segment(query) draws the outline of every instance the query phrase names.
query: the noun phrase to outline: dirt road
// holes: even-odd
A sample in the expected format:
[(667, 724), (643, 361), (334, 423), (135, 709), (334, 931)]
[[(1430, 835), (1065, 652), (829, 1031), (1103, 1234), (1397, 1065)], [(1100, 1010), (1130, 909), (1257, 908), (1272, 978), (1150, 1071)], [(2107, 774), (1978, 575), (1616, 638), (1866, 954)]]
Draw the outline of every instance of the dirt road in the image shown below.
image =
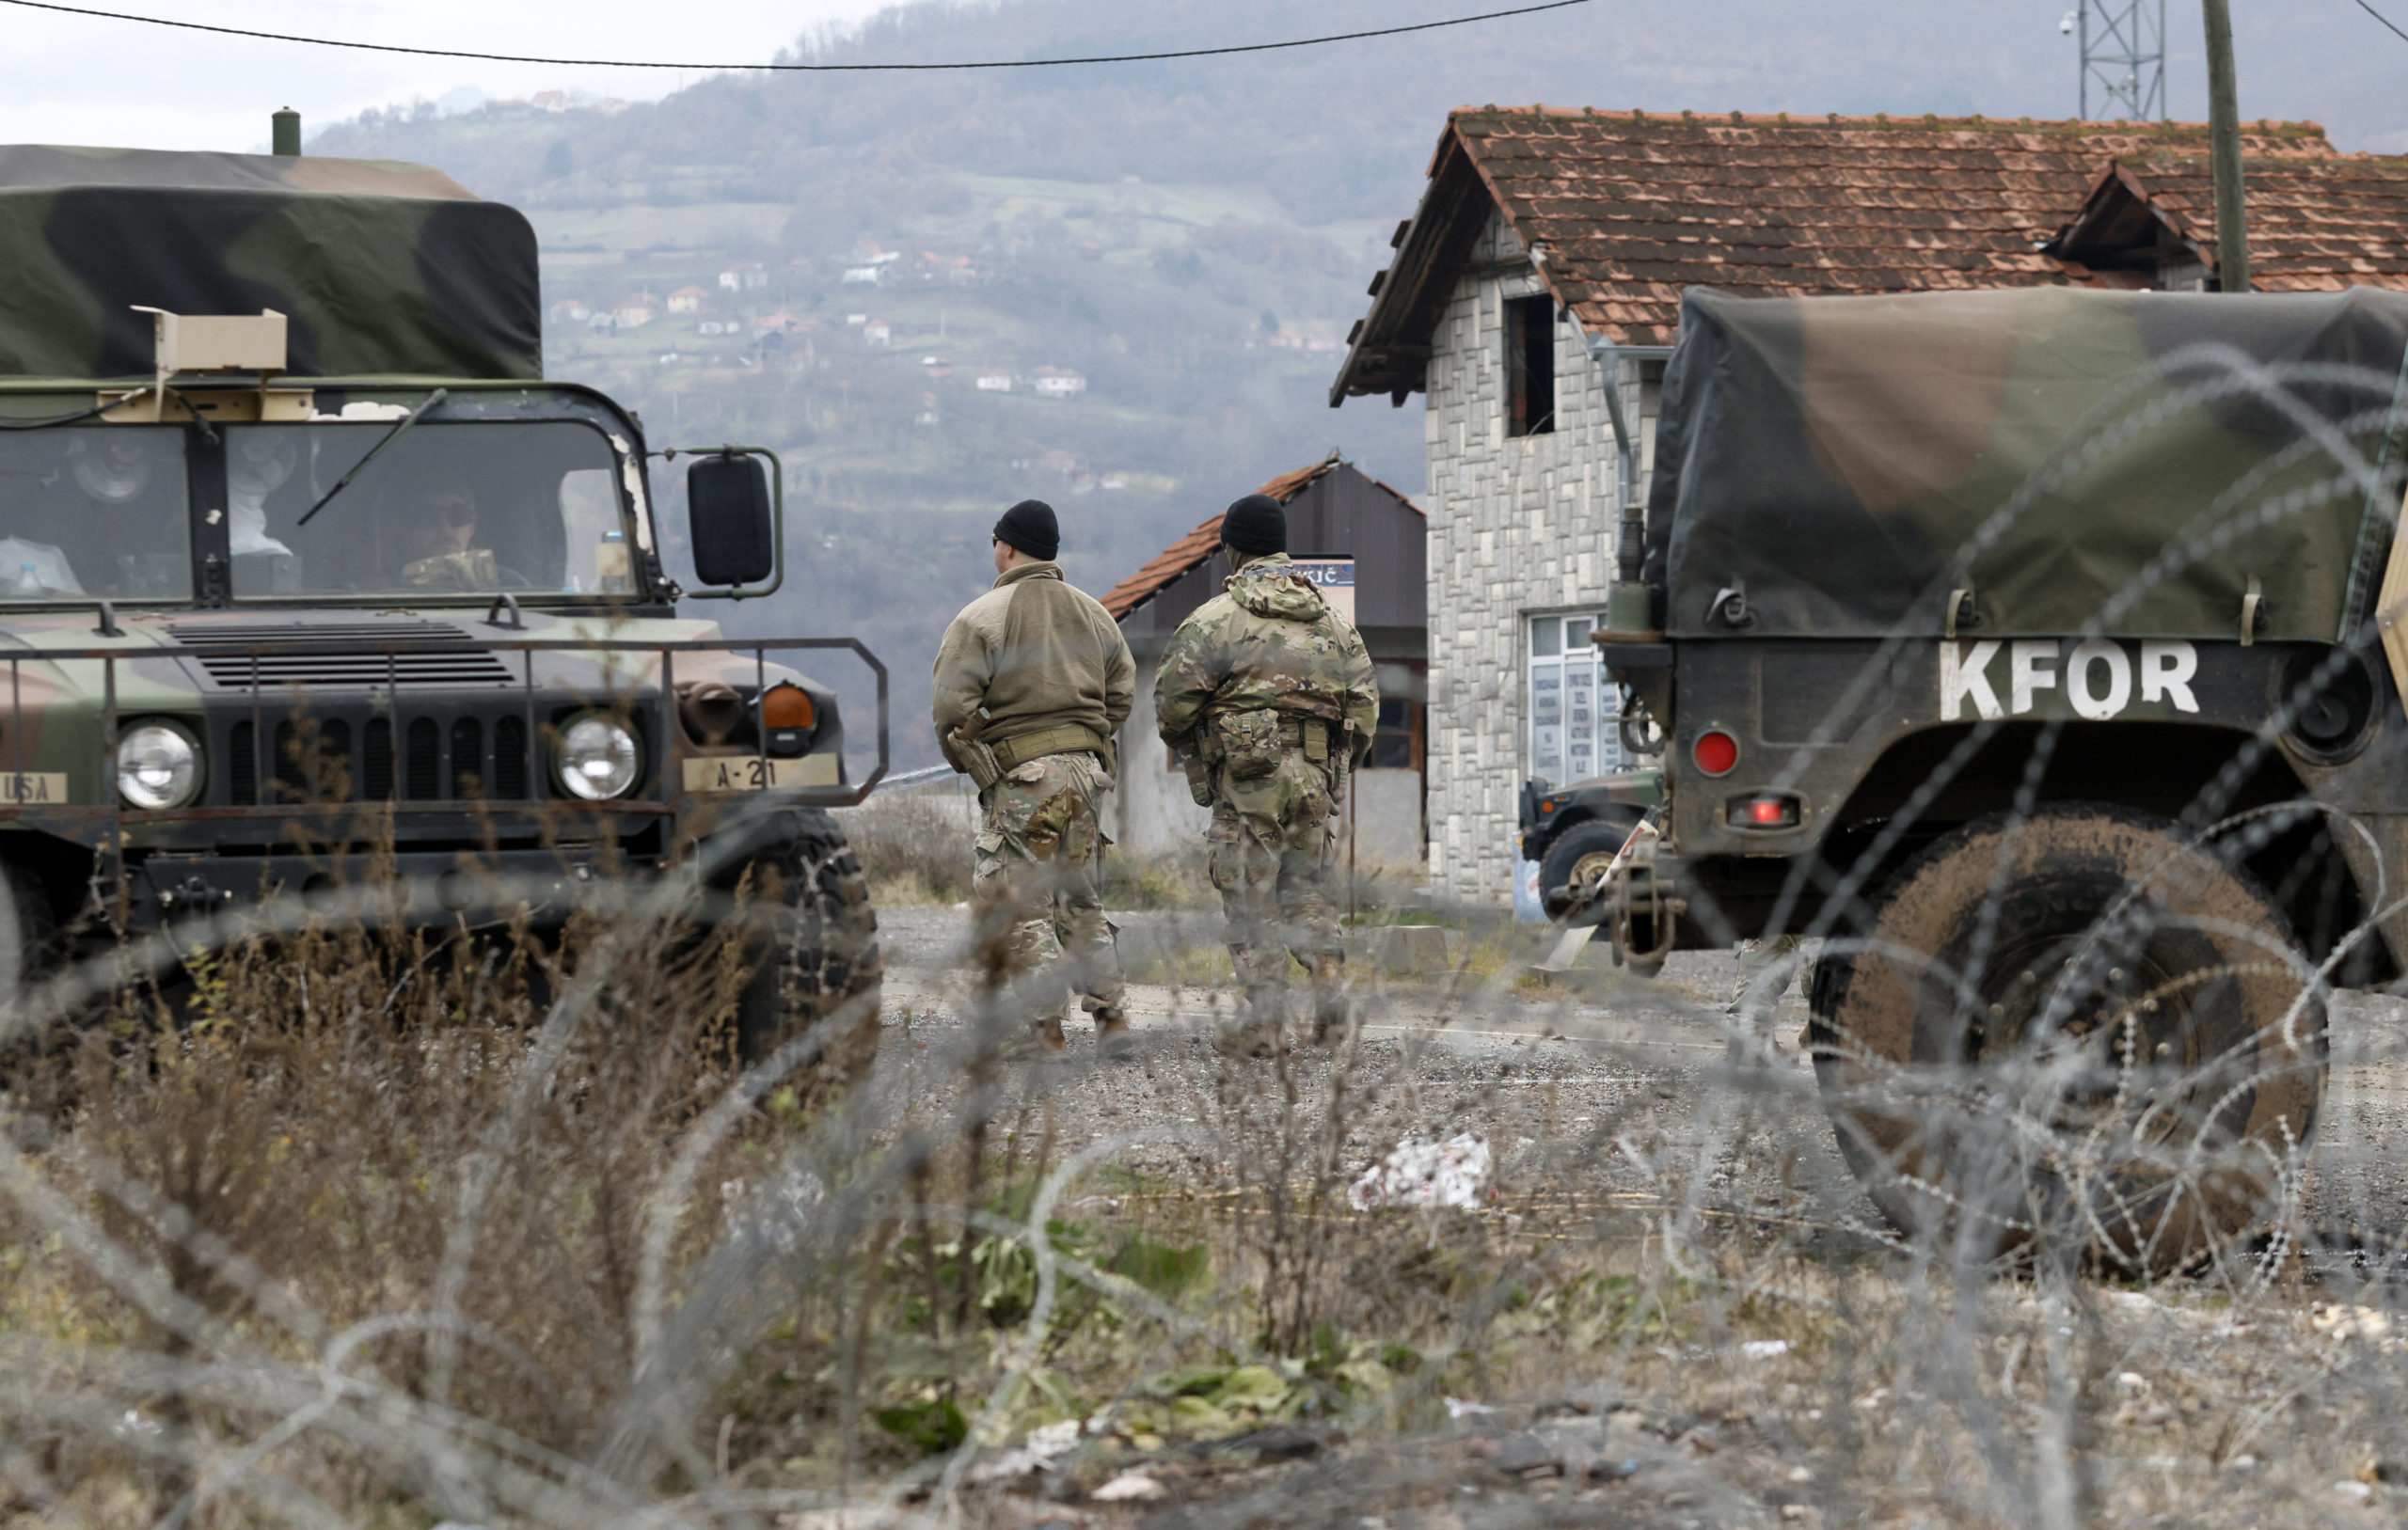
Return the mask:
[[(1742, 978), (1734, 954), (1689, 953), (1675, 957), (1652, 986), (1592, 970), (1586, 985), (1543, 987), (1497, 982), (1451, 994), (1439, 983), (1365, 977), (1365, 1063), (1389, 1097), (1347, 1144), (1365, 1163), (1408, 1134), (1436, 1139), (1472, 1131), (1493, 1144), (1501, 1183), (1566, 1155), (1594, 1162), (1601, 1138), (1695, 1139), (1702, 1130), (1729, 1131), (1733, 1110), (1763, 1114), (1755, 1130), (1822, 1144), (1786, 1190), (1735, 1180), (1723, 1188), (1763, 1211), (1804, 1212), (1809, 1202), (1839, 1225), (1879, 1226), (1874, 1207), (1852, 1191), (1814, 1097), (1812, 1069), (1798, 1043), (1807, 1012), (1795, 983), (1783, 991), (1764, 1034), (1766, 1065), (1745, 1069), (1744, 1099), (1710, 1098), (1704, 1077), (1732, 1078), (1732, 1029), (1726, 1012)], [(2332, 1077), (2304, 1191), (2304, 1223), (2339, 1244), (2398, 1241), (2408, 1215), (2408, 1001), (2346, 991), (2332, 1005)], [(1068, 1144), (1153, 1128), (1196, 1126), (1222, 1071), (1201, 1040), (1232, 1002), (1221, 986), (1134, 985), (1128, 1008), (1145, 1046), (1130, 1066), (1080, 1070), (1060, 1096), (1059, 1129)], [(964, 909), (903, 907), (881, 912), (891, 1034), (940, 1035), (959, 1026), (974, 998), (959, 959), (971, 926)], [(1217, 946), (1222, 923), (1212, 913), (1120, 912), (1123, 949), (1139, 968)], [(1086, 1057), (1092, 1037), (1073, 1019), (1071, 1058)], [(1545, 948), (1545, 931), (1523, 930), (1533, 961)], [(1321, 1065), (1308, 1057), (1299, 1066), (1308, 1079)]]

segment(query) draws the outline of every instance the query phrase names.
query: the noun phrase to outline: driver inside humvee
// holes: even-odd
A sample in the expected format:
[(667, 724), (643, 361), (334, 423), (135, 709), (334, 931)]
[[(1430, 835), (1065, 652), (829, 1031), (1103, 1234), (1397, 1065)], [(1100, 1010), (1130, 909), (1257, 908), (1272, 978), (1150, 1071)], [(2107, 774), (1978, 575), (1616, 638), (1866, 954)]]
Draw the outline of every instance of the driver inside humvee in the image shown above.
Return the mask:
[(464, 478), (446, 476), (413, 485), (394, 497), (399, 502), (392, 506), (398, 564), (394, 576), (401, 585), (426, 589), (480, 591), (499, 588), (501, 576), (492, 548), (477, 545), (478, 510), (474, 489)]

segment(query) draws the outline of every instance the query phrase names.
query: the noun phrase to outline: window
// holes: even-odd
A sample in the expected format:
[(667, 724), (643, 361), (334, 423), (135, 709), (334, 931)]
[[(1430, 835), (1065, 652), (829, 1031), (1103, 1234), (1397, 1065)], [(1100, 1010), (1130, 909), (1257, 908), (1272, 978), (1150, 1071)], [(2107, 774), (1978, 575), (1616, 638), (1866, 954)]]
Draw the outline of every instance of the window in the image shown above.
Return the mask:
[(1599, 665), (1590, 636), (1603, 617), (1585, 613), (1534, 617), (1529, 623), (1528, 697), (1529, 776), (1547, 790), (1621, 769), (1624, 764), (1619, 735), (1619, 692)]
[(1378, 725), (1368, 764), (1369, 768), (1409, 770), (1420, 769), (1423, 750), (1423, 703), (1407, 698), (1384, 697), (1380, 703)]
[(1506, 301), (1507, 434), (1512, 437), (1552, 433), (1555, 427), (1555, 316), (1552, 297), (1542, 294)]
[(0, 435), (0, 599), (37, 601), (103, 597), (122, 601), (188, 599), (192, 579), (184, 430), (179, 426), (129, 424), (12, 431)]
[[(607, 437), (585, 424), (561, 421), (427, 423), (395, 437), (391, 422), (233, 424), (226, 432), (234, 594), (244, 598), (302, 595), (417, 598), (504, 591), (576, 594), (628, 590), (627, 524), (616, 486), (617, 465)], [(388, 437), (391, 444), (333, 498), (325, 497)]]

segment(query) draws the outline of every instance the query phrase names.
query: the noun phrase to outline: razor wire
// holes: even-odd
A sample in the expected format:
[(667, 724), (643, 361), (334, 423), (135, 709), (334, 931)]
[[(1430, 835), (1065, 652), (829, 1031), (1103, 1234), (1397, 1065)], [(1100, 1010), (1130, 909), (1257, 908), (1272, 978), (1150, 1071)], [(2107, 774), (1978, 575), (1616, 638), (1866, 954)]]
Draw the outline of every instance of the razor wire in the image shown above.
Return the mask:
[[(643, 974), (664, 921), (743, 915), (698, 893), (597, 885), (575, 911), (601, 926), (557, 1000), (523, 1020), (489, 1065), (499, 1112), (443, 1161), (451, 1191), (420, 1299), (338, 1318), (197, 1209), (110, 1156), (95, 1119), (41, 1115), (29, 1100), (0, 1119), (0, 1184), (15, 1216), (124, 1307), (118, 1342), (66, 1344), (0, 1316), (0, 1437), (70, 1441), (182, 1483), (158, 1505), (171, 1520), (218, 1506), (302, 1523), (337, 1522), (331, 1461), (353, 1462), (381, 1487), (448, 1515), (612, 1526), (768, 1522), (776, 1515), (856, 1512), (864, 1522), (936, 1522), (1031, 1479), (1077, 1486), (1118, 1409), (1160, 1408), (1149, 1391), (1201, 1355), (1243, 1361), (1280, 1381), (1303, 1418), (1367, 1439), (1403, 1429), (1434, 1452), (1450, 1387), (1497, 1386), (1476, 1405), (1520, 1412), (1513, 1441), (1539, 1438), (1538, 1403), (1592, 1398), (1601, 1437), (1647, 1465), (1593, 1491), (1683, 1479), (1675, 1435), (1612, 1434), (1606, 1405), (1679, 1414), (1700, 1428), (1738, 1430), (1718, 1459), (1742, 1475), (1749, 1452), (1810, 1470), (1834, 1516), (1909, 1489), (1936, 1522), (2111, 1522), (2151, 1428), (2118, 1419), (2154, 1377), (2200, 1390), (2228, 1458), (2271, 1443), (2336, 1474), (2334, 1429), (2280, 1421), (2302, 1396), (2339, 1411), (2355, 1441), (2406, 1452), (2389, 1330), (2408, 1316), (2396, 1292), (2398, 1208), (2338, 1176), (2315, 1141), (2226, 1140), (2200, 1124), (2087, 1120), (2064, 1109), (2099, 1081), (2099, 1057), (2036, 1049), (1989, 1060), (1896, 1067), (1828, 1038), (1788, 1043), (1789, 994), (1808, 965), (1875, 956), (1927, 976), (1944, 1002), (1977, 993), (1989, 949), (1977, 941), (1960, 963), (1854, 932), (1905, 829), (1846, 864), (1796, 869), (1780, 923), (1813, 896), (1814, 943), (1743, 969), (1735, 1002), (1702, 991), (1685, 955), (1660, 978), (1577, 970), (1534, 991), (1509, 927), (1450, 910), (1467, 946), (1489, 950), (1425, 981), (1357, 974), (1364, 1027), (1329, 1052), (1223, 1059), (1208, 1045), (1220, 1014), (1193, 944), (1155, 952), (1135, 1059), (1008, 1055), (1029, 1020), (1072, 973), (1028, 974), (997, 958), (994, 910), (950, 922), (943, 951), (890, 963), (877, 1065), (847, 1092), (800, 1118), (777, 1101), (817, 1045), (809, 1032), (752, 1065), (698, 1080), (690, 1110), (664, 1118), (629, 1220), (628, 1296), (616, 1332), (535, 1351), (495, 1325), (485, 1286), (515, 1279), (496, 1191), (578, 1121), (605, 1038), (639, 1048), (646, 1033), (611, 1002)], [(1023, 1251), (1040, 1295), (958, 1359), (965, 1432), (918, 1460), (813, 1484), (748, 1453), (724, 1476), (727, 1408), (763, 1350), (806, 1311), (902, 1343), (879, 1302), (982, 1250)], [(20, 1044), (83, 1040), (85, 1068), (106, 1071), (89, 1012), (129, 984), (238, 960), (255, 944), (376, 924), (396, 906), (376, 885), (272, 901), (96, 953), (22, 998), (8, 1020)], [(1066, 1201), (1157, 1195), (1225, 1261), (1210, 1289), (1158, 1296), (1101, 1256), (1060, 1247)], [(2148, 1216), (2135, 1185), (2195, 1197), (2232, 1174), (2270, 1188), (2262, 1232), (2219, 1235), (2180, 1269), (2083, 1267), (2083, 1247)], [(2096, 628), (2250, 525), (2322, 513), (2365, 493), (2370, 464), (2332, 441), (2300, 449), (2332, 465), (2308, 487), (2205, 506), (2180, 548), (2167, 550), (2101, 609)], [(1025, 1438), (1044, 1418), (1057, 1324), (1073, 1287), (1105, 1305), (1135, 1353), (1052, 1465)], [(1476, 1127), (1498, 1152), (1494, 1199), (1464, 1207), (1354, 1209), (1343, 1193), (1392, 1149)], [(2242, 804), (2233, 768), (2211, 775), (2182, 815), (2184, 855), (2246, 862), (2306, 820), (2373, 840), (2365, 818), (2312, 799)], [(2251, 930), (2223, 930), (2245, 954), (2202, 982), (2269, 973), (2309, 1007), (2371, 1003), (2337, 990), (2351, 953), (2408, 901), (2381, 880), (2323, 955), (2274, 948)], [(2038, 1032), (2062, 1031), (2102, 954), (2176, 926), (2142, 894), (2185, 865), (2168, 849), (2067, 950)], [(974, 1123), (1042, 1121), (1048, 1157), (1001, 1210), (957, 1186)], [(560, 1438), (482, 1415), (477, 1365), (592, 1390), (579, 1428)], [(1351, 1362), (1265, 1340), (1274, 1244), (1301, 1250), (1294, 1294), (1374, 1351)], [(2161, 1070), (2122, 1056), (2121, 1105), (2210, 1090), (2210, 1123), (2235, 1083), (2213, 1054)], [(1919, 1142), (1971, 1144), (1988, 1178), (1926, 1175), (1861, 1133), (1861, 1113), (1889, 1112)], [(2036, 725), (2010, 766), (2010, 836), (2041, 811), (2049, 753), (2072, 723)], [(2198, 360), (2195, 397), (2279, 397), (2330, 377)], [(2004, 732), (1985, 718), (1916, 786), (1903, 816), (1925, 811)], [(2408, 1062), (2402, 1021), (2375, 1012), (2342, 1064)], [(1588, 1339), (1566, 1272), (1630, 1281)], [(1460, 1500), (1465, 1523), (1521, 1522), (1494, 1469)], [(0, 1451), (0, 1481), (63, 1500), (60, 1467)], [(1380, 1360), (1377, 1317), (1418, 1313), (1412, 1366)], [(1867, 1191), (1945, 1208), (1928, 1226), (1884, 1230)], [(2278, 698), (2246, 749), (2272, 749), (2318, 681)], [(924, 1380), (866, 1364), (864, 1407), (915, 1396)], [(1767, 1319), (1813, 1335), (1762, 1361), (1738, 1349)], [(1699, 1423), (1685, 1399), (1747, 1412), (1754, 1431)], [(1740, 923), (1701, 903), (1702, 928), (1735, 937)], [(2352, 1217), (2372, 1239), (2353, 1251), (2328, 1225)], [(819, 1025), (840, 1031), (860, 1010), (840, 1003)], [(2172, 991), (2162, 983), (2126, 994), (2130, 1008)], [(2353, 630), (2342, 655), (2370, 649), (2370, 628)]]

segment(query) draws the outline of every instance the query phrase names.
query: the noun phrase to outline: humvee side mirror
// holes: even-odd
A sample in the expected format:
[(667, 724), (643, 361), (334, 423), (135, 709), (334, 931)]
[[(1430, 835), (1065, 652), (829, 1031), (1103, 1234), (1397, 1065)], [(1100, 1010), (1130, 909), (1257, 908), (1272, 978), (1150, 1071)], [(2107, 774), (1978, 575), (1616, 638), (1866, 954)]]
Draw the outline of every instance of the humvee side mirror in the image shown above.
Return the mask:
[(700, 454), (687, 471), (689, 528), (696, 575), (705, 587), (689, 592), (693, 597), (738, 599), (768, 595), (783, 583), (783, 471), (776, 456), (766, 449), (730, 446)]

